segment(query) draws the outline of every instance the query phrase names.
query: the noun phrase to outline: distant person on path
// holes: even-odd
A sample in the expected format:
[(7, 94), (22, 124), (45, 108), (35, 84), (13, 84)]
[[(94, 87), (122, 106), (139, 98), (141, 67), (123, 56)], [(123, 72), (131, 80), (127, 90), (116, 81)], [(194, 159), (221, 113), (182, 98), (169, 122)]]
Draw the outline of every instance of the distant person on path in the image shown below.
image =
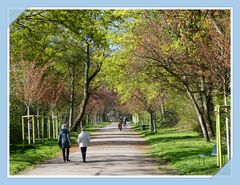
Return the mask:
[(123, 121), (121, 117), (119, 119), (118, 127), (121, 132), (122, 130)]
[(69, 131), (68, 132), (67, 125), (65, 124), (63, 124), (61, 128), (61, 130), (58, 137), (58, 144), (61, 149), (62, 147), (62, 153), (64, 162), (69, 161), (70, 161), (69, 158), (69, 148), (71, 147), (71, 143)]
[(123, 124), (125, 128), (127, 124), (127, 117), (124, 117), (123, 120)]
[(83, 128), (82, 127), (81, 132), (78, 136), (77, 142), (79, 143), (79, 147), (82, 155), (83, 162), (86, 162), (86, 154), (88, 145), (91, 139), (88, 133), (86, 131), (85, 133), (85, 128)]

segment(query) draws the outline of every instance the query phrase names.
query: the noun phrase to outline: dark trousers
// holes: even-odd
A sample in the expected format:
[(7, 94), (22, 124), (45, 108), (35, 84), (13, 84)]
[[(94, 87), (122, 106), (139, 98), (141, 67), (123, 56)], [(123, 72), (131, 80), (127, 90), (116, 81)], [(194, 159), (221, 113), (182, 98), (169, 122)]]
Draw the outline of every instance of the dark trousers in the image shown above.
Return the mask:
[(83, 161), (86, 162), (86, 157), (87, 147), (80, 147)]
[[(62, 152), (63, 158), (64, 161), (69, 160), (69, 148), (62, 148)], [(65, 149), (66, 149), (66, 150), (65, 151)]]

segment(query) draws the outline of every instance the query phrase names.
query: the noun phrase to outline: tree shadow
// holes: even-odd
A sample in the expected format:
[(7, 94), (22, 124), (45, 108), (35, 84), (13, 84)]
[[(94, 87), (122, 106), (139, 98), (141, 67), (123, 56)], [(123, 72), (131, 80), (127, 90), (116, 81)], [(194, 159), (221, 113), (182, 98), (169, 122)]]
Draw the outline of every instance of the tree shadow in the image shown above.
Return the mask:
[(148, 143), (160, 143), (158, 142), (164, 143), (176, 141), (181, 140), (186, 140), (186, 142), (192, 140), (196, 140), (194, 139), (199, 138), (201, 137), (197, 135), (195, 136), (172, 136), (164, 137), (160, 135), (159, 137), (155, 137), (148, 140)]
[(100, 145), (108, 146), (115, 145), (119, 146), (123, 145), (122, 146), (126, 145), (141, 146), (147, 145), (148, 144), (144, 141), (135, 140), (137, 141), (122, 140), (120, 141), (115, 140), (103, 141), (95, 140), (97, 141), (91, 141), (90, 146), (102, 146)]

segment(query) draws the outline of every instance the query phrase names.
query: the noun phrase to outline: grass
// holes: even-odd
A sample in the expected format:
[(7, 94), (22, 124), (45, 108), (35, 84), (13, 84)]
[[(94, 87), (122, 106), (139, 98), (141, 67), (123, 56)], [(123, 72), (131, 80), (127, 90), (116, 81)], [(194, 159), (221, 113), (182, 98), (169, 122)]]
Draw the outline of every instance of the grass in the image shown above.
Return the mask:
[[(27, 168), (32, 167), (37, 164), (44, 161), (54, 157), (58, 155), (60, 155), (60, 149), (57, 143), (57, 142), (56, 138), (55, 140), (46, 140), (43, 144), (29, 145), (18, 144), (14, 145), (10, 145), (10, 175), (15, 175), (24, 170)], [(106, 122), (102, 122), (102, 123), (95, 124), (88, 127), (86, 127), (86, 131), (91, 134), (90, 135), (98, 129), (106, 126), (110, 123)], [(77, 137), (79, 133), (80, 132), (71, 132), (71, 138), (72, 144), (76, 144)]]
[[(210, 154), (213, 147), (215, 141), (205, 142), (203, 138), (197, 132), (185, 131), (179, 131), (175, 128), (169, 128), (159, 129), (157, 134), (155, 134), (148, 131), (142, 131), (138, 128), (136, 128), (151, 146), (150, 155), (156, 158), (160, 165), (161, 164), (165, 163), (170, 169), (177, 170), (180, 175), (212, 175), (216, 174), (219, 169), (216, 165), (216, 157), (211, 157), (209, 156), (205, 158), (205, 164), (199, 162), (199, 154)], [(161, 165), (158, 166), (161, 168)]]
[(54, 156), (58, 155), (57, 154), (60, 150), (57, 144), (57, 140), (52, 140), (50, 141), (45, 141), (44, 144), (38, 144), (34, 146), (32, 145), (27, 146), (23, 145), (12, 145), (10, 148), (10, 175), (14, 175), (27, 168), (28, 167), (35, 165)]

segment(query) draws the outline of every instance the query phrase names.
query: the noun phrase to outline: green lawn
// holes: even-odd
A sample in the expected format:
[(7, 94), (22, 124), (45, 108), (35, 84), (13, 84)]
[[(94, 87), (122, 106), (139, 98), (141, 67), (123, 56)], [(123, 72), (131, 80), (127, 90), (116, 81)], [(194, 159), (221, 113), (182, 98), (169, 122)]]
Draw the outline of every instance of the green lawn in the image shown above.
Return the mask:
[[(29, 167), (31, 167), (45, 160), (49, 159), (53, 157), (61, 154), (60, 149), (57, 143), (57, 142), (56, 138), (55, 140), (51, 140), (47, 141), (47, 139), (43, 144), (29, 145), (25, 144), (25, 145), (20, 144), (12, 145), (10, 147), (10, 175), (14, 175), (25, 169)], [(97, 130), (98, 129), (106, 126), (110, 123), (106, 122), (102, 122), (104, 123), (100, 123), (92, 125), (86, 128), (86, 131), (91, 134)], [(77, 137), (79, 133), (80, 132), (71, 132), (71, 138), (72, 144), (76, 144)]]
[(45, 141), (44, 144), (38, 144), (34, 146), (32, 145), (28, 146), (20, 145), (11, 145), (10, 150), (10, 175), (14, 175), (25, 169), (30, 166), (37, 164), (42, 161), (46, 160), (56, 155), (60, 150), (58, 145), (57, 144), (57, 140), (53, 140), (49, 141)]
[(140, 131), (142, 135), (150, 145), (151, 147), (150, 155), (156, 158), (159, 163), (159, 168), (162, 168), (162, 165), (165, 164), (164, 168), (166, 167), (172, 169), (177, 170), (180, 175), (212, 175), (216, 174), (219, 169), (216, 165), (216, 157), (205, 157), (205, 166), (203, 163), (199, 163), (199, 154), (210, 154), (214, 144), (215, 140), (207, 143), (198, 133), (189, 131), (179, 131), (175, 128), (169, 128), (167, 129), (159, 129), (157, 134), (149, 133), (149, 131)]

